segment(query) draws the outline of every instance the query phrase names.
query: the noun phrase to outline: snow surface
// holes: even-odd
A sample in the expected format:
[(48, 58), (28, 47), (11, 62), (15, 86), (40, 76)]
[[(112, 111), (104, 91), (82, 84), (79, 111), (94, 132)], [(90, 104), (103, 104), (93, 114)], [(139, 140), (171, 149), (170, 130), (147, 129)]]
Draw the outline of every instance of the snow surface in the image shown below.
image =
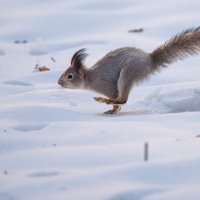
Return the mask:
[[(70, 58), (76, 50), (86, 47), (90, 55), (86, 61), (87, 66), (91, 66), (106, 53), (113, 49), (125, 46), (134, 46), (144, 49), (149, 52), (168, 39), (173, 35), (187, 28), (198, 26), (200, 17), (200, 0), (156, 0), (152, 1), (142, 0), (79, 0), (69, 1), (59, 0), (55, 1), (49, 0), (0, 0), (0, 97), (0, 200), (86, 200), (90, 199), (97, 200), (200, 200), (200, 194), (200, 83), (200, 56), (191, 57), (181, 62), (176, 63), (152, 77), (148, 81), (133, 89), (128, 102), (119, 114), (111, 116), (102, 114), (109, 106), (97, 103), (92, 98), (98, 95), (91, 92), (79, 90), (74, 91), (61, 89), (57, 84), (58, 77), (69, 66)], [(149, 143), (149, 160), (145, 163), (143, 153), (145, 141)], [(51, 70), (47, 72), (33, 72), (36, 64), (49, 67)], [(145, 28), (143, 33), (128, 33), (129, 29)]]

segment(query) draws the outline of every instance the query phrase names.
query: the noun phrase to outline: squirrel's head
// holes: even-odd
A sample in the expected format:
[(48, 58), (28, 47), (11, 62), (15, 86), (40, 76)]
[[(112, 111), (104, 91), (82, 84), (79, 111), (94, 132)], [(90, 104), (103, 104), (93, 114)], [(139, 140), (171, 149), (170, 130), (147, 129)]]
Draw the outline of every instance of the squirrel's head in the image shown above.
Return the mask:
[(65, 88), (76, 89), (84, 87), (86, 75), (86, 69), (84, 66), (83, 62), (88, 55), (89, 54), (85, 53), (86, 49), (80, 49), (74, 54), (71, 60), (71, 65), (61, 76), (58, 81), (58, 84)]

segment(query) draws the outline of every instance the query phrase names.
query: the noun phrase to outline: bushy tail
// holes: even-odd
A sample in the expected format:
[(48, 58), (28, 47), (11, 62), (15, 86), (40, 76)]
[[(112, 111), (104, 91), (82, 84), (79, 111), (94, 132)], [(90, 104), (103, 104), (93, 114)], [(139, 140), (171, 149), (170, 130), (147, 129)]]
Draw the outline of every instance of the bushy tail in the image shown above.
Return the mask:
[(169, 64), (178, 60), (183, 60), (186, 56), (191, 55), (197, 54), (200, 50), (200, 25), (199, 27), (185, 30), (181, 33), (176, 35), (176, 36), (171, 38), (171, 39), (160, 46), (151, 53), (152, 62), (155, 69), (163, 65)]

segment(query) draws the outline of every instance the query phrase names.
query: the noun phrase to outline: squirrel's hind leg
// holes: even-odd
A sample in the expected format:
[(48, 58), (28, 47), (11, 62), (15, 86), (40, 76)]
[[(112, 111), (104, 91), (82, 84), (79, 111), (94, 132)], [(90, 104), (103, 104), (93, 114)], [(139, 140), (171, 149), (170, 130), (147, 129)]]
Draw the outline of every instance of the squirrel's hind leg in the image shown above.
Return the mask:
[(102, 102), (108, 104), (115, 104), (113, 105), (121, 104), (125, 104), (127, 101), (129, 94), (130, 91), (132, 87), (133, 83), (132, 77), (130, 77), (130, 68), (126, 67), (125, 67), (121, 70), (120, 75), (117, 84), (118, 93), (118, 97), (114, 99), (110, 99), (101, 97), (95, 97), (94, 99), (99, 102)]
[(116, 114), (117, 113), (121, 110), (121, 106), (117, 104), (115, 104), (114, 103), (113, 108), (112, 110), (107, 110), (109, 111), (104, 112), (104, 114)]
[(108, 104), (113, 104), (112, 107), (113, 105), (113, 109), (111, 110), (109, 110), (103, 113), (107, 114), (115, 114), (121, 110), (121, 106), (117, 104), (115, 104), (111, 103), (115, 100), (108, 99), (103, 97), (94, 97), (94, 98), (96, 101)]
[(130, 71), (131, 71), (130, 67), (125, 67), (121, 70), (120, 74), (117, 84), (118, 92), (118, 96), (116, 100), (114, 101), (118, 104), (124, 104), (126, 103), (131, 89), (133, 84), (133, 77), (131, 77), (131, 75)]

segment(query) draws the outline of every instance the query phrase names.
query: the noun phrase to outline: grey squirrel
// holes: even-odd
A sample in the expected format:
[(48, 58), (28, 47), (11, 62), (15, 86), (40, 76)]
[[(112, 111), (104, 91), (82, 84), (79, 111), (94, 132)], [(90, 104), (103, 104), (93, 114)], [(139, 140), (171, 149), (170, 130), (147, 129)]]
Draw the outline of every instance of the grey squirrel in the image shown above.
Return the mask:
[(83, 63), (83, 62), (88, 55), (85, 49), (81, 49), (74, 54), (71, 60), (71, 65), (61, 76), (58, 81), (58, 84), (65, 88), (76, 89), (86, 89), (93, 90), (104, 95), (106, 97), (93, 97), (97, 101), (113, 105), (113, 109), (104, 113), (109, 114), (117, 113), (121, 108), (120, 104), (126, 104), (131, 88), (146, 79), (152, 74), (159, 71), (168, 64), (176, 61), (181, 60), (189, 55), (197, 54), (200, 50), (200, 27), (188, 29), (173, 37), (162, 45), (157, 48), (151, 53), (147, 53), (140, 49), (133, 47), (126, 47), (117, 49), (110, 52), (98, 61), (95, 65), (90, 68), (86, 68)]

